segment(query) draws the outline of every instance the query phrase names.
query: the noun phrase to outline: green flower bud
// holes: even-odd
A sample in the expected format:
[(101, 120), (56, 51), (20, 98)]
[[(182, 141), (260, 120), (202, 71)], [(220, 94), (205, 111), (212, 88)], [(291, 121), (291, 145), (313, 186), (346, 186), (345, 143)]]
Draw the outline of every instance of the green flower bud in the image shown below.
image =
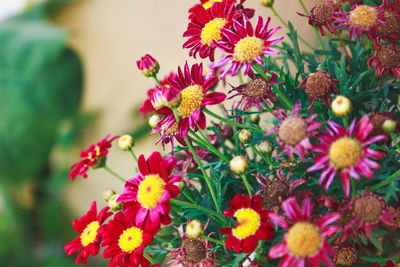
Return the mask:
[(126, 151), (130, 150), (134, 145), (135, 143), (133, 137), (129, 135), (124, 135), (120, 137), (119, 140), (118, 144), (121, 150)]
[(240, 175), (246, 173), (246, 172), (248, 169), (249, 165), (248, 161), (245, 157), (241, 156), (235, 156), (230, 162), (230, 169), (235, 173)]
[(396, 122), (390, 119), (388, 119), (384, 121), (382, 125), (382, 129), (386, 132), (389, 133), (389, 134), (394, 132), (396, 128)]
[(240, 141), (245, 144), (250, 143), (253, 137), (253, 135), (251, 131), (247, 129), (242, 129), (244, 130), (241, 130), (238, 136)]
[(272, 152), (273, 148), (272, 143), (268, 141), (265, 141), (261, 142), (258, 146), (259, 151), (264, 154), (270, 154)]
[(113, 189), (109, 188), (107, 189), (103, 192), (102, 196), (105, 201), (109, 201), (109, 200), (112, 196), (116, 195), (116, 193)]

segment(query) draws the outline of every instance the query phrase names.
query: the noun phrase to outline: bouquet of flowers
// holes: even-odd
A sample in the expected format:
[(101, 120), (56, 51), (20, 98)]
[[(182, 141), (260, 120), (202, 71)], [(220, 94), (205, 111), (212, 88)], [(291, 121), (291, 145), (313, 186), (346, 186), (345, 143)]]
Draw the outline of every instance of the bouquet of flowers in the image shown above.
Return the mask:
[[(275, 34), (282, 27), (270, 27), (270, 19), (257, 16), (255, 10), (247, 8), (244, 0), (202, 0), (188, 11), (188, 26), (183, 35), (190, 56), (209, 60), (208, 69), (201, 63), (185, 64), (162, 79), (158, 80), (159, 64), (150, 54), (136, 62), (144, 76), (154, 78), (155, 82), (140, 110), (153, 128), (150, 134), (159, 134), (159, 142), (171, 152), (163, 157), (158, 151), (148, 157), (135, 155), (133, 138), (129, 135), (108, 137), (81, 153), (81, 161), (71, 166), (71, 179), (79, 175), (86, 179), (89, 167), (105, 169), (124, 183), (124, 191), (117, 193), (111, 188), (102, 194), (108, 205), (99, 211), (95, 201), (87, 213), (72, 222), (78, 236), (64, 247), (69, 256), (77, 252), (76, 263), (85, 264), (88, 256), (98, 254), (100, 246), (104, 248), (102, 256), (109, 261), (109, 266), (154, 266), (167, 262), (168, 266), (368, 266), (395, 266), (395, 261), (400, 261), (398, 184), (400, 151), (398, 140), (400, 53), (397, 43), (400, 35), (400, 17), (399, 0), (370, 0), (348, 1), (322, 0), (309, 11), (305, 8), (299, 15), (304, 16), (315, 30), (319, 45), (312, 45), (298, 35), (291, 23), (284, 21), (273, 7), (273, 0), (262, 0), (261, 4), (272, 11), (287, 30), (286, 38)], [(106, 166), (107, 151), (117, 137), (119, 147), (131, 154), (137, 163), (137, 175), (126, 180)], [(227, 82), (228, 76), (236, 76), (235, 82)], [(307, 51), (300, 50), (299, 41), (305, 45)], [(215, 60), (215, 51), (222, 56)]]

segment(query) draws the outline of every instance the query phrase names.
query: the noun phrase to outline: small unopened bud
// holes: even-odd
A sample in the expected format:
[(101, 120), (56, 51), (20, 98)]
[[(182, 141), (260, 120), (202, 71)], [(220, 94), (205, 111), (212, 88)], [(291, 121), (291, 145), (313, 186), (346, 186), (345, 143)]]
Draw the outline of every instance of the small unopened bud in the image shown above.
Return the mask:
[(250, 117), (250, 122), (254, 124), (258, 125), (260, 121), (260, 116), (257, 114), (252, 114)]
[(272, 143), (269, 141), (265, 141), (261, 142), (258, 146), (259, 151), (264, 154), (270, 154), (272, 152), (273, 148)]
[(119, 140), (118, 144), (121, 150), (126, 151), (130, 150), (133, 146), (134, 146), (135, 142), (132, 136), (128, 135), (124, 135), (120, 137)]
[(120, 196), (117, 194), (113, 195), (108, 201), (108, 204), (109, 208), (113, 211), (117, 211), (121, 209), (122, 205), (122, 202), (117, 202), (117, 198)]
[(384, 121), (382, 125), (382, 129), (386, 132), (389, 133), (389, 134), (394, 132), (396, 128), (396, 122), (390, 119), (388, 119)]
[(274, 3), (274, 0), (260, 0), (260, 4), (263, 6), (268, 7), (272, 7)]
[(109, 188), (107, 189), (103, 192), (102, 196), (105, 201), (109, 201), (109, 200), (112, 196), (116, 195), (116, 193), (113, 189)]
[(241, 130), (238, 137), (241, 142), (246, 144), (251, 142), (251, 141), (253, 137), (253, 135), (251, 131), (247, 129), (242, 129), (244, 130)]
[(154, 128), (155, 127), (157, 126), (160, 120), (160, 117), (157, 115), (152, 115), (149, 119), (149, 123), (150, 127)]
[(338, 95), (333, 101), (331, 105), (331, 108), (334, 114), (339, 117), (343, 117), (346, 116), (350, 113), (352, 106), (350, 99), (344, 96), (340, 95)]
[(247, 169), (248, 171), (249, 164), (247, 159), (243, 156), (235, 156), (230, 162), (230, 169), (235, 173), (240, 175), (246, 173)]
[(145, 77), (149, 77), (153, 76), (157, 74), (160, 68), (159, 64), (153, 57), (148, 54), (147, 54), (139, 60), (137, 62), (137, 66), (142, 73)]
[(197, 220), (192, 220), (191, 222), (187, 224), (185, 231), (186, 235), (191, 239), (195, 239), (200, 237), (203, 233), (203, 226), (201, 222)]

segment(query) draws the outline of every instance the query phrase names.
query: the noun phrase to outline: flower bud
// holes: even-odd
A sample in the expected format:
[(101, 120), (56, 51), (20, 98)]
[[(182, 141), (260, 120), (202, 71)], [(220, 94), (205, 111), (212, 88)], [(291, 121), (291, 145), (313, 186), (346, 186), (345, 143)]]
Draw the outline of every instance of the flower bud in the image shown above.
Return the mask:
[(113, 211), (117, 211), (121, 209), (122, 205), (122, 202), (117, 202), (117, 198), (120, 196), (117, 194), (113, 195), (108, 201), (108, 204), (109, 208)]
[(158, 87), (151, 89), (149, 92), (149, 98), (152, 104), (154, 109), (157, 110), (165, 106), (171, 108), (177, 107), (180, 103), (182, 98), (180, 92), (179, 92), (168, 87)]
[(350, 99), (344, 96), (340, 95), (338, 95), (333, 101), (331, 105), (331, 108), (334, 114), (339, 117), (343, 117), (346, 116), (350, 113), (352, 106)]
[(116, 195), (116, 193), (113, 189), (109, 188), (107, 189), (103, 192), (102, 196), (105, 201), (109, 201), (109, 200), (112, 196)]
[(252, 114), (250, 117), (250, 121), (253, 125), (254, 124), (258, 125), (260, 121), (260, 116), (257, 114)]
[(389, 134), (394, 132), (396, 128), (396, 122), (390, 119), (388, 119), (384, 121), (382, 125), (382, 129), (386, 132), (389, 133)]
[(149, 123), (150, 127), (155, 128), (158, 124), (160, 122), (160, 118), (159, 116), (154, 114), (155, 115), (152, 115), (149, 119)]
[(259, 151), (264, 154), (270, 154), (272, 152), (273, 148), (272, 143), (269, 141), (265, 141), (261, 142), (258, 146)]
[(203, 233), (203, 226), (201, 222), (197, 220), (193, 220), (189, 223), (188, 223), (185, 229), (185, 232), (187, 236), (191, 239), (195, 239), (200, 237)]
[(253, 137), (253, 135), (251, 131), (247, 129), (242, 129), (244, 130), (241, 130), (238, 137), (241, 142), (246, 144), (251, 142), (251, 141)]
[(249, 164), (247, 159), (243, 156), (235, 156), (230, 162), (230, 169), (235, 173), (240, 175), (246, 173), (247, 169), (248, 171)]
[(157, 74), (160, 68), (159, 64), (153, 57), (148, 54), (147, 54), (139, 60), (137, 62), (137, 66), (142, 72), (142, 73), (145, 77), (149, 77), (153, 76)]
[(134, 146), (135, 142), (132, 136), (128, 135), (124, 135), (119, 138), (118, 144), (121, 150), (126, 151), (130, 150), (133, 146)]
[(268, 7), (272, 7), (274, 3), (274, 0), (260, 0), (260, 4), (263, 6)]

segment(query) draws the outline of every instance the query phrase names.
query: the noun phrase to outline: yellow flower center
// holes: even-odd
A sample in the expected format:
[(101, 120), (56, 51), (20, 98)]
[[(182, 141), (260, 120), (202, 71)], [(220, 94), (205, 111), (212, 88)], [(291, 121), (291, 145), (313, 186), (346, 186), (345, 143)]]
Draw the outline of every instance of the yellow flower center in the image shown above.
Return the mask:
[(322, 241), (322, 237), (318, 228), (312, 224), (307, 222), (297, 222), (289, 229), (286, 240), (287, 246), (291, 254), (297, 257), (304, 257), (311, 256), (318, 252), (321, 246)]
[(211, 8), (214, 3), (217, 2), (222, 2), (222, 0), (210, 0), (208, 1), (204, 3), (203, 2), (203, 6), (206, 10), (207, 9)]
[(366, 5), (360, 5), (350, 12), (349, 17), (349, 23), (351, 27), (360, 27), (365, 29), (369, 29), (372, 25), (378, 21), (378, 11), (373, 7)]
[(98, 222), (99, 221), (94, 221), (89, 224), (86, 227), (83, 231), (80, 236), (81, 242), (81, 244), (85, 247), (94, 241), (97, 235), (97, 232), (100, 226)]
[(356, 164), (359, 160), (363, 153), (362, 144), (358, 141), (352, 138), (346, 137), (342, 137), (332, 143), (329, 149), (329, 160), (336, 168), (345, 169), (349, 168), (351, 166)]
[(182, 99), (180, 104), (178, 108), (177, 109), (180, 116), (181, 117), (186, 118), (184, 117), (189, 117), (193, 112), (199, 109), (200, 109), (202, 100), (204, 99), (203, 88), (199, 85), (191, 85), (184, 89), (181, 93)]
[(146, 175), (144, 180), (140, 183), (138, 190), (137, 198), (139, 203), (144, 207), (148, 209), (151, 209), (155, 207), (159, 201), (164, 191), (164, 187), (166, 184), (162, 178), (157, 174), (148, 174), (150, 175)]
[(212, 41), (216, 41), (221, 40), (221, 33), (220, 31), (224, 26), (227, 22), (227, 20), (223, 18), (215, 18), (206, 24), (203, 28), (201, 34), (201, 43), (204, 45), (210, 45)]
[(142, 240), (143, 235), (143, 231), (140, 229), (136, 227), (132, 227), (125, 230), (124, 231), (120, 236), (118, 242), (118, 244), (122, 251), (129, 253), (131, 253), (142, 244), (143, 238)]
[(97, 158), (100, 154), (100, 148), (101, 147), (97, 146), (95, 148), (95, 153), (91, 152), (88, 155), (88, 159), (92, 161), (96, 160)]
[(262, 39), (255, 37), (246, 37), (242, 39), (236, 44), (236, 45), (234, 49), (234, 58), (235, 60), (243, 63), (244, 62), (252, 62), (254, 58), (262, 54), (263, 51), (265, 47), (264, 45), (264, 41)]
[(257, 229), (259, 228), (260, 222), (260, 215), (252, 209), (248, 208), (243, 208), (241, 209), (240, 209), (235, 212), (234, 217), (236, 217), (237, 221), (237, 226), (233, 229), (232, 230), (234, 236), (239, 239), (244, 239), (256, 233)]

